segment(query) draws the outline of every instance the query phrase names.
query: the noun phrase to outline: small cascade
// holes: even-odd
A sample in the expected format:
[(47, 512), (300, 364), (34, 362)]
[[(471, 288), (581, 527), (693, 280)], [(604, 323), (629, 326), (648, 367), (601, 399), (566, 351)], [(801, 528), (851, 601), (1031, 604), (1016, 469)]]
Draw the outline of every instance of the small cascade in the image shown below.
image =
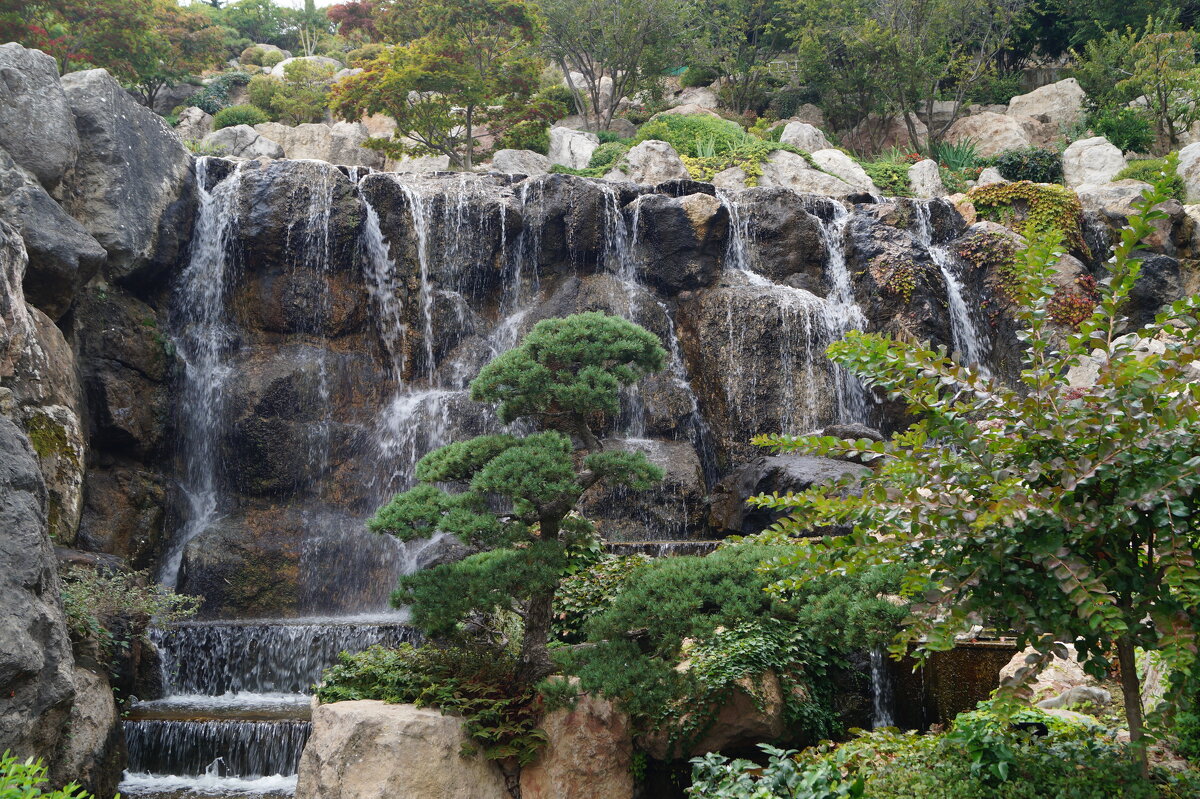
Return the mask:
[(874, 729), (895, 726), (893, 710), (893, 687), (887, 665), (886, 651), (881, 647), (873, 647), (870, 651), (869, 655), (873, 702), (873, 712), (872, 725)]
[[(821, 220), (822, 237), (829, 253), (826, 268), (832, 289), (826, 300), (826, 320), (830, 341), (840, 339), (850, 330), (866, 330), (867, 318), (854, 298), (851, 274), (846, 261), (845, 246), (846, 229), (851, 219), (850, 213), (840, 202), (829, 201), (834, 214), (829, 222)], [(868, 403), (865, 389), (856, 377), (838, 365), (834, 364), (838, 397), (839, 421), (843, 423), (867, 422)]]
[(709, 554), (714, 551), (721, 542), (705, 540), (681, 540), (674, 541), (606, 542), (605, 547), (606, 551), (617, 556), (643, 555), (654, 558), (684, 556), (700, 556)]
[(234, 339), (226, 318), (225, 291), (232, 258), (230, 244), (237, 225), (237, 203), (242, 173), (240, 163), (229, 177), (209, 188), (209, 171), (213, 158), (200, 156), (196, 163), (198, 209), (189, 262), (181, 276), (171, 314), (176, 348), (184, 367), (180, 402), (182, 469), (180, 488), (186, 503), (184, 525), (171, 541), (158, 580), (167, 587), (176, 588), (184, 552), (188, 543), (212, 524), (220, 514), (218, 448), (224, 409), (224, 384), (230, 372), (225, 361)]
[(986, 360), (990, 349), (989, 343), (976, 325), (964, 297), (964, 287), (956, 271), (958, 260), (952, 251), (945, 247), (935, 243), (931, 215), (930, 202), (916, 202), (918, 226), (918, 241), (926, 250), (939, 269), (946, 287), (951, 326), (952, 345), (964, 365), (977, 367), (982, 374), (987, 374)]
[(149, 720), (124, 722), (123, 726), (129, 757), (129, 770), (134, 773), (203, 776), (215, 764), (220, 776), (247, 779), (297, 773), (302, 748), (312, 729), (309, 721), (203, 721)]

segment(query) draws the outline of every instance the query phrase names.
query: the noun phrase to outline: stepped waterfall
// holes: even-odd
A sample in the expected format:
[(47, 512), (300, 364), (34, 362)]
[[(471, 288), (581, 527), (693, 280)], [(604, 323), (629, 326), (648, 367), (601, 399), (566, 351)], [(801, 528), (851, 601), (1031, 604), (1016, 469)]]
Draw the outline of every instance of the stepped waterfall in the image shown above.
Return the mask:
[[(660, 336), (670, 356), (666, 370), (629, 391), (623, 416), (614, 422), (609, 446), (642, 450), (668, 473), (663, 486), (647, 499), (618, 492), (584, 499), (613, 552), (658, 555), (707, 553), (722, 534), (706, 516), (706, 499), (723, 476), (755, 454), (746, 442), (758, 432), (806, 433), (834, 424), (883, 425), (879, 404), (858, 381), (825, 358), (825, 348), (850, 330), (887, 329), (881, 290), (868, 284), (870, 249), (880, 225), (865, 208), (777, 189), (718, 194), (695, 183), (651, 189), (555, 175), (524, 179), (493, 175), (400, 175), (339, 168), (317, 161), (280, 161), (266, 166), (202, 157), (196, 163), (197, 211), (189, 258), (173, 283), (171, 336), (182, 363), (174, 400), (177, 446), (173, 532), (160, 569), (161, 582), (205, 598), (201, 619), (154, 629), (161, 694), (134, 702), (124, 724), (130, 763), (120, 790), (126, 795), (290, 794), (308, 731), (312, 688), (341, 652), (420, 639), (387, 600), (398, 576), (455, 555), (456, 541), (405, 544), (366, 532), (365, 520), (389, 496), (412, 485), (416, 461), (439, 445), (503, 427), (489, 408), (470, 401), (468, 383), (484, 363), (510, 348), (539, 320), (595, 308), (628, 317)], [(887, 230), (939, 273), (944, 294), (924, 323), (940, 329), (966, 362), (984, 363), (989, 353), (948, 250), (937, 201), (902, 201), (915, 210), (911, 229)], [(872, 655), (877, 721), (890, 718), (882, 687), (882, 659)]]

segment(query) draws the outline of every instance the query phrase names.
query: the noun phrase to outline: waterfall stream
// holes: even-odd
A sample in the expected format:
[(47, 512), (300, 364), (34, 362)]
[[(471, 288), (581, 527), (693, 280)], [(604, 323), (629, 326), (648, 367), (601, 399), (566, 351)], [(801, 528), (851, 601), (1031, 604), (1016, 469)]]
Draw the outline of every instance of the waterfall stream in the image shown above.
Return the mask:
[(869, 653), (870, 671), (872, 686), (873, 710), (872, 726), (876, 729), (894, 726), (893, 704), (894, 700), (892, 684), (887, 664), (887, 654), (883, 647), (872, 647)]
[(952, 345), (964, 365), (978, 367), (982, 373), (987, 374), (986, 359), (989, 350), (988, 341), (977, 327), (964, 297), (964, 287), (955, 270), (957, 259), (949, 249), (935, 242), (931, 213), (931, 201), (916, 202), (918, 229), (918, 242), (924, 247), (942, 275), (946, 287), (951, 326)]

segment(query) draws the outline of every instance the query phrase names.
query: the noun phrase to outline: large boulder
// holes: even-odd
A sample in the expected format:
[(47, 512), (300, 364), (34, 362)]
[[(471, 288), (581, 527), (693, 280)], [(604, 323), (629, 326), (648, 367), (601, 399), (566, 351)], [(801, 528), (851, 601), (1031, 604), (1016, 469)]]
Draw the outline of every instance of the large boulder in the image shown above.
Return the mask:
[(75, 782), (94, 795), (105, 797), (114, 795), (122, 764), (122, 740), (120, 732), (120, 720), (112, 688), (103, 669), (95, 670), (76, 665), (73, 673), (76, 695), (69, 719), (69, 732), (56, 755), (51, 774), (51, 781), (56, 784)]
[(241, 124), (220, 129), (205, 136), (202, 142), (205, 147), (219, 150), (225, 156), (254, 159), (260, 158), (277, 159), (285, 157), (285, 150), (280, 144), (264, 135), (249, 125)]
[(60, 584), (45, 524), (44, 507), (46, 494), (36, 457), (24, 433), (8, 418), (0, 417), (0, 510), (0, 691), (5, 699), (0, 705), (0, 750), (9, 750), (19, 758), (36, 757), (51, 761), (60, 747), (75, 695), (72, 651), (60, 598)]
[(909, 167), (908, 173), (910, 185), (913, 196), (924, 199), (945, 196), (947, 192), (941, 179), (941, 174), (937, 162), (931, 159), (924, 159)]
[(815, 294), (824, 295), (828, 289), (824, 268), (830, 250), (822, 228), (822, 220), (833, 214), (835, 201), (804, 197), (786, 189), (755, 187), (739, 193), (735, 199), (744, 227), (745, 249), (743, 266), (776, 282), (807, 289)]
[(24, 244), (18, 232), (4, 220), (0, 218), (0, 378), (9, 378), (13, 375), (30, 339), (34, 334), (34, 324), (23, 295), (22, 284), (27, 264), (27, 258)]
[(61, 80), (80, 135), (80, 153), (74, 170), (64, 182), (63, 205), (108, 252), (107, 275), (120, 282), (157, 274), (173, 261), (187, 236), (180, 218), (192, 216), (181, 208), (191, 176), (192, 157), (162, 118), (132, 99), (105, 70), (95, 69), (68, 74)]
[(608, 700), (593, 695), (583, 695), (572, 709), (558, 709), (546, 714), (540, 725), (548, 737), (535, 762), (521, 769), (520, 784), (522, 799), (632, 799), (634, 788), (632, 772), (632, 738), (629, 719)]
[(784, 188), (803, 193), (844, 197), (861, 191), (838, 177), (814, 168), (801, 156), (791, 152), (780, 150), (772, 153), (764, 163), (758, 186), (768, 188), (777, 187)]
[(1121, 150), (1111, 143), (1102, 135), (1072, 142), (1066, 149), (1063, 155), (1063, 172), (1066, 185), (1072, 188), (1086, 184), (1098, 185), (1110, 182), (1126, 167), (1126, 162)]
[(682, 160), (672, 146), (666, 142), (655, 140), (647, 140), (630, 149), (614, 168), (604, 177), (608, 180), (653, 185), (671, 180), (686, 179), (691, 176)]
[(5, 151), (0, 150), (0, 211), (19, 232), (25, 244), (29, 260), (24, 280), (26, 300), (56, 320), (68, 310), (79, 288), (96, 274), (107, 258), (104, 248), (73, 218), (64, 212), (62, 208), (31, 175), (13, 161)]
[(193, 141), (199, 142), (213, 130), (213, 117), (202, 109), (192, 105), (179, 114), (178, 121), (174, 131), (184, 142)]
[(1040, 87), (1026, 94), (1013, 97), (1010, 101), (1005, 115), (1016, 118), (1032, 118), (1051, 123), (1059, 130), (1070, 128), (1083, 120), (1085, 115), (1084, 104), (1087, 95), (1075, 78), (1068, 78)]
[[(1077, 186), (1075, 190), (1086, 213), (1103, 223), (1110, 237), (1118, 235), (1118, 231), (1126, 224), (1129, 216), (1135, 212), (1134, 203), (1140, 200), (1143, 191), (1150, 188), (1150, 184), (1129, 178), (1099, 185), (1087, 184)], [(1178, 250), (1175, 232), (1182, 229), (1186, 215), (1185, 208), (1176, 199), (1170, 199), (1154, 207), (1167, 216), (1149, 222), (1154, 231), (1143, 240), (1143, 246), (1156, 252), (1174, 256)]]
[(693, 86), (681, 90), (671, 101), (672, 106), (691, 106), (715, 110), (721, 106), (717, 92), (710, 87)]
[(867, 467), (844, 461), (812, 456), (782, 455), (778, 456), (760, 456), (744, 464), (713, 486), (710, 503), (709, 524), (713, 529), (729, 534), (753, 534), (761, 531), (778, 519), (781, 514), (770, 510), (751, 507), (746, 502), (748, 498), (761, 494), (798, 492), (850, 475), (864, 475), (870, 471)]
[(598, 137), (593, 133), (562, 127), (552, 127), (549, 136), (549, 159), (552, 164), (578, 169), (587, 168), (594, 152), (600, 145)]
[(862, 167), (852, 158), (840, 150), (830, 148), (815, 151), (811, 153), (812, 159), (821, 170), (841, 179), (857, 191), (869, 193), (877, 193), (878, 189)]
[(1200, 141), (1181, 148), (1178, 155), (1177, 174), (1184, 180), (1188, 201), (1200, 200)]
[(306, 123), (295, 126), (290, 126), (275, 122), (262, 123), (253, 127), (258, 133), (281, 146), (285, 157), (293, 159), (311, 159), (351, 166), (365, 166), (382, 169), (386, 161), (382, 153), (363, 146), (370, 134), (362, 123), (341, 121), (332, 124), (316, 123)]
[(295, 799), (511, 799), (499, 768), (478, 755), (464, 757), (460, 752), (466, 740), (462, 720), (431, 709), (366, 700), (320, 705), (313, 714), (313, 729), (300, 761)]
[(508, 174), (521, 174), (529, 176), (549, 174), (551, 163), (548, 157), (529, 150), (507, 149), (500, 149), (493, 155), (492, 164), (493, 171)]
[(55, 59), (38, 50), (27, 49), (16, 43), (0, 44), (0, 147), (8, 152), (17, 163), (32, 173), (43, 186), (49, 189), (55, 187), (69, 168), (73, 166), (80, 146), (75, 120), (60, 82)]
[(780, 138), (782, 143), (794, 146), (806, 152), (813, 153), (817, 151), (831, 149), (833, 145), (828, 141), (823, 132), (813, 125), (798, 121), (793, 121), (786, 124)]
[(654, 242), (654, 257), (641, 274), (645, 281), (669, 294), (698, 288), (712, 284), (719, 274), (729, 221), (728, 211), (718, 199), (708, 194), (694, 193), (675, 198), (660, 194), (649, 194), (639, 197), (633, 206), (640, 226), (637, 234), (642, 241)]
[(984, 112), (979, 114), (959, 118), (946, 132), (946, 141), (957, 143), (969, 140), (975, 143), (979, 155), (983, 157), (992, 157), (1006, 150), (1030, 147), (1031, 141), (1024, 127), (1018, 119), (1006, 115), (990, 112)]

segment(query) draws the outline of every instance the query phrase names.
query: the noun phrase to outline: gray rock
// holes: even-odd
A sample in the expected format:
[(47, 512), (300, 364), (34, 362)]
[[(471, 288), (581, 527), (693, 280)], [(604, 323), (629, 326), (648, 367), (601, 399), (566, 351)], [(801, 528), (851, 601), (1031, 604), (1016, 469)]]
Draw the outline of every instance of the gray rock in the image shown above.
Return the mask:
[(24, 280), (24, 289), (27, 300), (56, 320), (68, 310), (78, 289), (97, 273), (107, 258), (106, 252), (81, 224), (64, 212), (61, 207), (30, 174), (16, 164), (4, 151), (0, 149), (0, 210), (20, 233), (27, 249), (29, 261)]
[(175, 128), (175, 132), (184, 142), (193, 141), (199, 142), (212, 132), (213, 126), (213, 116), (197, 107), (193, 106), (185, 109), (179, 116), (178, 123)]
[(45, 489), (35, 455), (25, 434), (9, 419), (0, 417), (0, 495), (5, 499), (0, 505), (0, 690), (5, 700), (0, 706), (0, 750), (8, 749), (19, 758), (39, 757), (51, 762), (59, 748), (75, 695), (72, 652), (60, 598), (61, 589), (46, 528), (44, 512)]
[(913, 196), (924, 199), (945, 196), (947, 192), (942, 182), (939, 168), (937, 163), (930, 159), (925, 159), (909, 167), (908, 174)]
[(1031, 142), (1027, 132), (1019, 120), (1010, 116), (989, 112), (959, 118), (948, 130), (945, 137), (947, 141), (956, 143), (969, 140), (975, 143), (979, 155), (985, 157), (994, 156), (1006, 150), (1031, 146)]
[(185, 228), (172, 214), (188, 198), (184, 197), (191, 180), (192, 156), (160, 117), (134, 101), (105, 70), (97, 69), (68, 74), (61, 80), (80, 134), (81, 148), (73, 173), (64, 181), (63, 206), (108, 252), (106, 274), (118, 282), (158, 276), (176, 254), (162, 249), (179, 246), (179, 240), (164, 228)]
[(1188, 201), (1200, 200), (1200, 142), (1196, 142), (1180, 149), (1178, 156), (1177, 174), (1182, 177), (1185, 183)]
[(249, 125), (243, 124), (220, 129), (204, 137), (203, 143), (206, 147), (218, 148), (225, 156), (254, 159), (259, 158), (276, 159), (285, 157), (284, 148), (278, 143), (268, 138)]
[(69, 732), (56, 756), (51, 776), (52, 783), (59, 784), (77, 782), (95, 796), (114, 796), (122, 769), (123, 742), (120, 732), (120, 722), (112, 688), (103, 670), (96, 671), (77, 666), (73, 669), (76, 697), (69, 720)]
[(1035, 118), (1043, 117), (1058, 129), (1069, 128), (1083, 120), (1086, 94), (1075, 78), (1068, 78), (1057, 82), (1042, 86), (1026, 94), (1013, 97), (1010, 101), (1006, 112), (1007, 116)]
[(803, 193), (842, 197), (857, 193), (859, 190), (839, 178), (814, 168), (801, 156), (791, 152), (780, 150), (771, 154), (763, 165), (763, 170), (759, 182), (760, 187), (780, 187)]
[(797, 121), (787, 123), (780, 137), (782, 143), (792, 145), (806, 152), (812, 153), (816, 151), (830, 149), (832, 145), (821, 130), (811, 124)]
[(1000, 172), (996, 167), (986, 167), (981, 172), (976, 182), (976, 185), (984, 185), (1009, 182)]
[(631, 149), (623, 156), (614, 169), (605, 175), (605, 179), (611, 181), (629, 181), (637, 184), (652, 185), (672, 180), (691, 178), (682, 160), (670, 144), (656, 140), (648, 140), (640, 143)]
[(674, 198), (658, 194), (644, 195), (635, 200), (634, 206), (640, 225), (639, 235), (643, 241), (655, 241), (655, 257), (643, 272), (644, 278), (648, 283), (670, 294), (711, 285), (719, 273), (728, 224), (728, 212), (718, 199), (707, 194), (696, 193)]
[(828, 248), (823, 236), (819, 218), (810, 210), (820, 210), (820, 203), (829, 204), (825, 210), (832, 214), (832, 201), (803, 197), (785, 189), (757, 187), (740, 192), (736, 198), (746, 224), (747, 267), (775, 282), (803, 288), (822, 296), (827, 292), (827, 281), (823, 273)]
[(366, 166), (378, 169), (385, 167), (385, 158), (382, 153), (362, 146), (370, 136), (365, 126), (357, 122), (337, 122), (332, 124), (312, 123), (290, 126), (274, 122), (268, 122), (254, 126), (256, 131), (283, 148), (284, 157), (295, 159), (312, 159), (351, 166)]
[(282, 78), (286, 77), (286, 67), (291, 64), (299, 62), (306, 62), (314, 65), (321, 66), (331, 67), (334, 72), (343, 68), (345, 65), (335, 59), (323, 56), (302, 56), (286, 58), (270, 69), (270, 73), (273, 77)]
[(22, 284), (27, 264), (27, 258), (24, 244), (18, 232), (4, 220), (0, 218), (0, 377), (10, 377), (34, 334), (34, 324), (23, 295)]
[(622, 487), (606, 488), (590, 491), (582, 498), (581, 511), (584, 516), (595, 521), (605, 540), (685, 539), (697, 532), (703, 527), (703, 512), (706, 489), (703, 470), (697, 453), (688, 441), (662, 441), (647, 439), (609, 440), (609, 448), (632, 452), (642, 452), (651, 463), (663, 468), (665, 476), (663, 481), (649, 490), (632, 491)]
[(842, 180), (859, 192), (878, 193), (878, 189), (862, 167), (852, 158), (840, 150), (830, 148), (814, 151), (811, 155), (818, 168)]
[(492, 161), (492, 170), (507, 174), (523, 174), (529, 176), (535, 176), (549, 173), (551, 164), (549, 157), (529, 150), (501, 149), (494, 154)]
[(747, 498), (760, 494), (798, 492), (833, 481), (847, 475), (861, 476), (870, 472), (870, 468), (844, 461), (810, 456), (783, 455), (779, 456), (760, 456), (745, 464), (723, 479), (713, 487), (709, 522), (714, 529), (730, 533), (751, 534), (761, 531), (778, 519), (781, 514), (770, 510), (750, 507), (746, 503)]
[(549, 159), (551, 163), (577, 169), (587, 168), (593, 153), (599, 145), (599, 139), (595, 134), (563, 127), (554, 127), (550, 129)]
[(1102, 136), (1075, 141), (1068, 146), (1063, 154), (1063, 172), (1066, 185), (1072, 188), (1086, 184), (1096, 185), (1106, 183), (1113, 180), (1119, 172), (1125, 168), (1126, 162), (1121, 150)]
[(43, 186), (49, 189), (57, 185), (66, 171), (74, 164), (80, 144), (75, 121), (59, 80), (57, 65), (53, 58), (37, 50), (27, 49), (16, 43), (0, 44), (0, 147), (7, 151), (16, 162), (33, 173)]

